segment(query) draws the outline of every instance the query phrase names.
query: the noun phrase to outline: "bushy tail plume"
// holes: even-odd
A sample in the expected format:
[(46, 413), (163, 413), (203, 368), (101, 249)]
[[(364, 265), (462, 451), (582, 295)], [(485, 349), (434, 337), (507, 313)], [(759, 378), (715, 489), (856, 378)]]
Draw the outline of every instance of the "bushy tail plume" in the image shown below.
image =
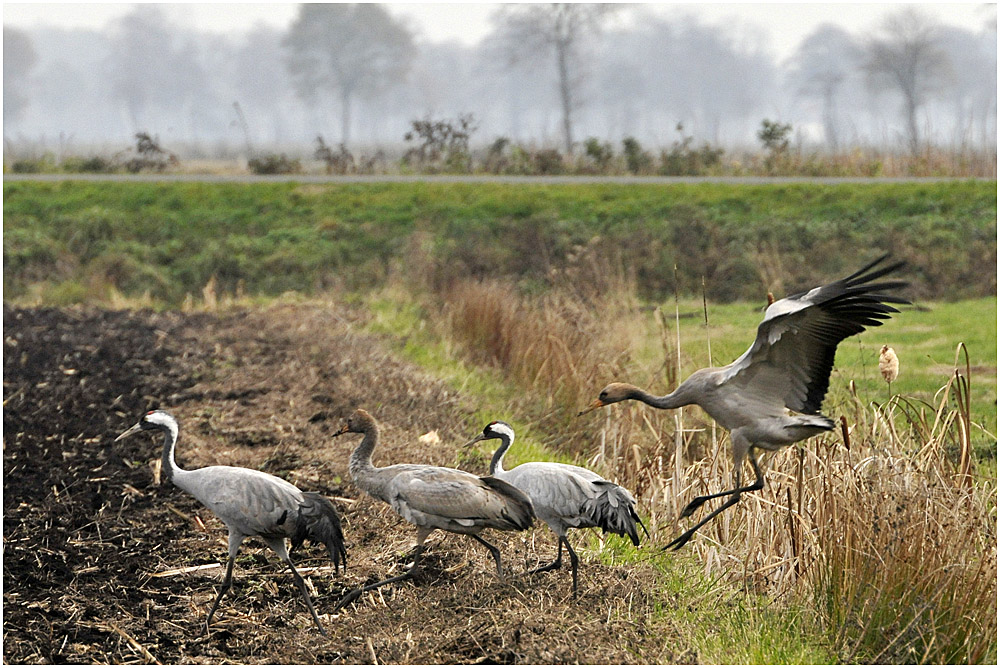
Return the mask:
[(503, 518), (508, 525), (494, 527), (504, 530), (526, 530), (531, 527), (535, 518), (535, 512), (529, 497), (512, 485), (502, 480), (489, 476), (479, 478), (483, 483), (505, 497), (506, 502)]
[(335, 507), (326, 497), (314, 492), (303, 492), (303, 502), (300, 506), (299, 519), (295, 534), (291, 539), (291, 547), (293, 551), (303, 544), (306, 538), (315, 543), (320, 542), (326, 546), (330, 557), (336, 570), (341, 564), (346, 572), (346, 553), (340, 519)]
[(622, 536), (627, 535), (634, 545), (638, 546), (640, 542), (636, 524), (643, 529), (648, 539), (648, 531), (635, 510), (636, 500), (626, 489), (614, 483), (607, 481), (596, 481), (592, 483), (602, 492), (598, 495), (588, 500), (584, 507), (585, 511), (603, 532), (609, 532)]

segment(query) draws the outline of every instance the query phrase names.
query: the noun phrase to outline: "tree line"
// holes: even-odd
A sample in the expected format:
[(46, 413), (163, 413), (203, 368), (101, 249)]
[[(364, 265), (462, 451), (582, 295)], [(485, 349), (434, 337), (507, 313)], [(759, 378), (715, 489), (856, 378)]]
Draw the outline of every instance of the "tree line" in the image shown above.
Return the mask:
[(621, 5), (557, 4), (504, 5), (492, 18), (492, 32), (475, 46), (420, 41), (407, 24), (379, 4), (303, 4), (287, 30), (258, 26), (248, 33), (221, 36), (174, 25), (156, 5), (139, 5), (102, 31), (4, 28), (4, 139), (72, 143), (119, 142), (141, 132), (151, 132), (189, 156), (217, 157), (267, 146), (300, 146), (321, 134), (344, 147), (399, 146), (414, 120), (473, 115), (483, 142), (501, 137), (578, 154), (585, 150), (584, 137), (633, 137), (662, 147), (688, 137), (722, 146), (752, 145), (763, 117), (774, 117), (796, 128), (796, 139), (834, 153), (862, 145), (916, 152), (928, 146), (996, 148), (996, 12), (978, 33), (938, 24), (914, 7), (901, 6), (870, 34), (856, 35), (826, 23), (804, 38), (792, 58), (776, 63), (759, 36), (713, 27), (688, 16), (664, 17)]

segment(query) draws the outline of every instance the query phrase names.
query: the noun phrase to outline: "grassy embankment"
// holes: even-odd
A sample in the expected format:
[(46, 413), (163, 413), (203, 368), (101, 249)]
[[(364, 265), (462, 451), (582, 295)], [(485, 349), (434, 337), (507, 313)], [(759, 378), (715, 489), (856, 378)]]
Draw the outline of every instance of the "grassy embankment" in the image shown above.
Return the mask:
[[(346, 288), (373, 314), (369, 326), (395, 339), (404, 353), (482, 399), (482, 421), (504, 417), (518, 425), (519, 441), (511, 463), (536, 457), (584, 460), (634, 489), (650, 516), (656, 545), (665, 543), (682, 525), (676, 519), (681, 501), (729, 479), (724, 440), (696, 410), (667, 414), (624, 405), (578, 421), (572, 417), (608, 379), (625, 378), (661, 391), (707, 360), (708, 340), (716, 363), (730, 360), (748, 345), (767, 288), (778, 294), (844, 274), (882, 248), (910, 261), (914, 298), (980, 297), (966, 302), (923, 304), (841, 348), (826, 412), (848, 419), (851, 449), (835, 433), (776, 456), (766, 489), (706, 529), (682, 556), (654, 556), (610, 540), (600, 552), (606, 559), (653, 559), (663, 570), (664, 610), (709, 660), (726, 662), (897, 661), (965, 662), (995, 660), (995, 518), (996, 187), (962, 182), (937, 186), (715, 186), (651, 187), (371, 186), (19, 185), (5, 185), (5, 298), (40, 303), (134, 299), (177, 305), (188, 295), (247, 295)], [(703, 276), (710, 300), (751, 300), (710, 309), (706, 330), (698, 302), (681, 303), (680, 349), (670, 318), (658, 318), (643, 306), (661, 304), (668, 317), (673, 312), (674, 263), (680, 293), (698, 294)], [(973, 363), (971, 410), (962, 411), (963, 394), (948, 384), (957, 342), (968, 345)], [(884, 341), (898, 349), (904, 369), (890, 402), (872, 356)]]
[(988, 182), (854, 185), (594, 185), (532, 186), (473, 184), (361, 184), (347, 185), (144, 183), (121, 184), (16, 182), (4, 184), (4, 299), (62, 303), (107, 299), (112, 290), (178, 306), (188, 293), (197, 296), (213, 275), (220, 293), (274, 296), (288, 290), (310, 293), (334, 287), (367, 290), (392, 275), (426, 275), (437, 288), (456, 278), (511, 278), (527, 289), (551, 285), (553, 273), (576, 271), (580, 281), (608, 281), (580, 264), (581, 249), (602, 260), (605, 272), (623, 271), (634, 277), (641, 298), (657, 300), (673, 296), (675, 284), (682, 295), (701, 295), (703, 278), (710, 301), (759, 300), (769, 289), (779, 294), (843, 274), (879, 248), (911, 263), (915, 297), (949, 300), (996, 295), (996, 185)]

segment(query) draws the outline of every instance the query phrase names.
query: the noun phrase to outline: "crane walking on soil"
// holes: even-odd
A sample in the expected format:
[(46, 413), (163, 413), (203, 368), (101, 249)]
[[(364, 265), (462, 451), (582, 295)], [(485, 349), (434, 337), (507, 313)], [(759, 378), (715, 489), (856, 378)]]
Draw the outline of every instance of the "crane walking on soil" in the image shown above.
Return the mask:
[(545, 522), (558, 538), (558, 552), (555, 561), (529, 572), (536, 573), (557, 569), (562, 566), (562, 548), (565, 544), (571, 563), (574, 596), (578, 589), (578, 557), (567, 539), (568, 529), (594, 527), (622, 536), (628, 535), (634, 545), (640, 544), (636, 523), (649, 535), (635, 510), (636, 501), (629, 491), (585, 468), (566, 464), (547, 462), (524, 463), (506, 472), (503, 467), (503, 458), (515, 439), (513, 428), (504, 421), (492, 421), (466, 447), (484, 440), (499, 439), (501, 443), (490, 463), (490, 475), (513, 485), (529, 496), (538, 518)]
[(502, 575), (500, 550), (477, 535), (487, 528), (511, 531), (521, 531), (530, 528), (535, 517), (530, 500), (525, 494), (506, 482), (493, 477), (481, 477), (455, 469), (428, 465), (400, 464), (384, 467), (373, 467), (371, 457), (379, 436), (377, 424), (371, 415), (362, 409), (357, 409), (335, 434), (359, 433), (365, 436), (350, 456), (349, 472), (358, 487), (373, 497), (389, 504), (398, 515), (418, 528), (412, 566), (403, 574), (352, 590), (337, 604), (336, 610), (356, 599), (364, 592), (412, 577), (417, 570), (425, 539), (436, 529), (468, 535), (489, 549), (495, 561), (498, 573)]
[[(697, 404), (731, 434), (735, 489), (694, 498), (680, 514), (686, 518), (708, 500), (729, 495), (725, 503), (666, 546), (679, 549), (707, 522), (739, 501), (742, 493), (761, 489), (765, 483), (754, 450), (777, 451), (796, 442), (834, 428), (834, 422), (819, 413), (827, 390), (837, 345), (846, 338), (878, 325), (899, 311), (888, 304), (909, 304), (908, 300), (883, 293), (908, 286), (907, 281), (872, 282), (904, 266), (902, 262), (879, 267), (889, 257), (885, 255), (844, 279), (778, 300), (768, 306), (752, 346), (730, 365), (697, 370), (670, 394), (660, 397), (627, 383), (610, 383), (581, 415), (599, 407), (625, 400), (637, 400), (656, 408), (668, 409)], [(741, 487), (741, 467), (748, 456), (757, 480), (750, 486)]]
[(162, 457), (162, 470), (167, 478), (215, 513), (228, 527), (228, 565), (222, 586), (208, 614), (205, 624), (206, 633), (221, 600), (232, 585), (234, 562), (240, 546), (246, 537), (260, 536), (287, 565), (300, 589), (307, 607), (319, 631), (325, 633), (311, 601), (304, 581), (295, 568), (286, 549), (285, 538), (290, 539), (293, 551), (307, 539), (325, 544), (336, 569), (342, 564), (346, 571), (346, 555), (339, 516), (331, 502), (317, 493), (301, 491), (291, 483), (261, 471), (231, 466), (211, 466), (193, 470), (182, 470), (175, 462), (174, 455), (179, 423), (168, 413), (157, 409), (147, 413), (133, 426), (117, 437), (117, 441), (141, 431), (159, 430), (165, 435)]

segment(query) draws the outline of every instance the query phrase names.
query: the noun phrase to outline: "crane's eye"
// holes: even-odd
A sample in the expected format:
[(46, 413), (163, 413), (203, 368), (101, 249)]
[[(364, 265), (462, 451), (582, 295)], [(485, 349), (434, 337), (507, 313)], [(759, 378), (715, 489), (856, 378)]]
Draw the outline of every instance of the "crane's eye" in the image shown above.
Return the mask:
[(604, 400), (607, 398), (607, 393), (606, 391), (602, 391), (599, 395), (599, 399)]

